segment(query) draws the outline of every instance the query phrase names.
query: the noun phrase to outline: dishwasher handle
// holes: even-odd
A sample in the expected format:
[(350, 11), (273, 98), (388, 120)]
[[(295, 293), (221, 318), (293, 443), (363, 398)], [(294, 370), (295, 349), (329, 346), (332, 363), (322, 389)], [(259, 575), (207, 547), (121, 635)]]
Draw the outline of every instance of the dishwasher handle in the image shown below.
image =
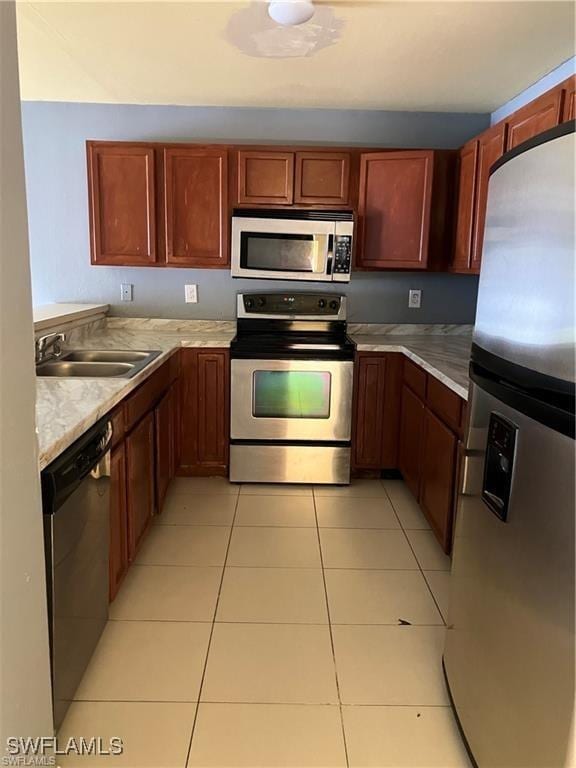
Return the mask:
[(112, 437), (112, 423), (105, 418), (88, 431), (44, 470), (41, 477), (42, 481), (43, 514), (54, 514), (88, 474), (98, 465), (109, 451)]

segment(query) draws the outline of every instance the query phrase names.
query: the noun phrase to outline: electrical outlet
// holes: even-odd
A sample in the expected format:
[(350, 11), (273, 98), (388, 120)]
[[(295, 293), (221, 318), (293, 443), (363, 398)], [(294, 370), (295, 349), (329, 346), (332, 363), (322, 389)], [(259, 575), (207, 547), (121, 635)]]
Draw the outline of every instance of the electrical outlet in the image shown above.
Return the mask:
[(419, 289), (410, 289), (409, 294), (408, 307), (418, 309), (421, 307), (421, 295), (422, 291)]
[(121, 302), (129, 302), (133, 301), (133, 284), (122, 283), (121, 286)]
[(185, 303), (197, 303), (198, 301), (197, 284), (185, 284)]

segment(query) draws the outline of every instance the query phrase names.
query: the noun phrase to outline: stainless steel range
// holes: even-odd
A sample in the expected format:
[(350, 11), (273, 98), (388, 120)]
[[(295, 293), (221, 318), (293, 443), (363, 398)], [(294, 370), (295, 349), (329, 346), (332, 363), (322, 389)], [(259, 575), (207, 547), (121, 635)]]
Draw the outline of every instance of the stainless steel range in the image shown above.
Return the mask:
[(348, 484), (350, 480), (351, 428), (354, 344), (346, 335), (346, 297), (331, 293), (298, 293), (244, 293), (237, 296), (238, 332), (231, 345), (231, 421), (230, 480), (236, 482), (321, 483)]

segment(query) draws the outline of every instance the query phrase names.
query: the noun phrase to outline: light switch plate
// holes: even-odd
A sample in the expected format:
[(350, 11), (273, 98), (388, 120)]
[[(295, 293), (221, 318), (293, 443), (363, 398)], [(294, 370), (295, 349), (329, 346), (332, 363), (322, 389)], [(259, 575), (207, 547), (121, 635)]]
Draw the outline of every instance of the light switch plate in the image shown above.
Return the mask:
[(419, 289), (409, 289), (409, 295), (408, 308), (415, 308), (419, 309), (421, 306), (421, 295), (422, 291)]
[(121, 286), (121, 302), (129, 302), (133, 301), (133, 284), (122, 283)]
[(197, 284), (185, 284), (185, 303), (197, 303), (198, 301)]

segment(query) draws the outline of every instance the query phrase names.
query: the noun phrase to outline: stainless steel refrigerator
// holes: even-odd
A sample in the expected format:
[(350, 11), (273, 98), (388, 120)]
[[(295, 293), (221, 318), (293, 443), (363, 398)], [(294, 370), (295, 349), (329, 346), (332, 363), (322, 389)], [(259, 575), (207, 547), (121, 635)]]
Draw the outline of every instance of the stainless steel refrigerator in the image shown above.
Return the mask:
[(469, 416), (454, 545), (451, 603), (444, 656), (444, 669), (453, 707), (474, 763), (481, 768), (558, 768), (574, 764), (574, 740), (575, 462), (574, 421), (575, 364), (574, 169), (576, 159), (574, 123), (562, 125), (510, 151), (493, 167), (490, 182), (476, 324), (470, 366)]

